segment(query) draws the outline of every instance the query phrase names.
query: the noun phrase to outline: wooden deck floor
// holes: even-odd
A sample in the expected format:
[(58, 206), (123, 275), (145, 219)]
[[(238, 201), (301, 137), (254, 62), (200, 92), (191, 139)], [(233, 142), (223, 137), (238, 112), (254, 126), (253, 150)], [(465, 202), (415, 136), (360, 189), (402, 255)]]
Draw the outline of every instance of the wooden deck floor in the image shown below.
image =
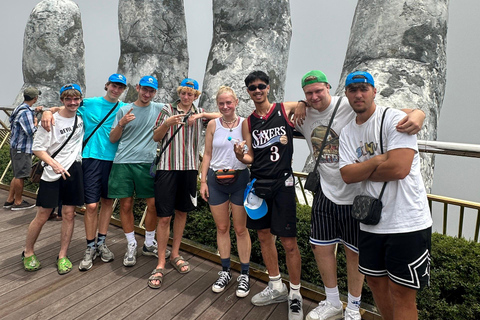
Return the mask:
[[(69, 256), (75, 268), (66, 275), (61, 276), (57, 274), (55, 262), (59, 249), (60, 227), (61, 221), (47, 221), (35, 246), (36, 253), (43, 266), (38, 272), (24, 272), (21, 260), (21, 253), (24, 247), (28, 225), (35, 215), (36, 209), (16, 212), (0, 208), (0, 319), (124, 319), (229, 319), (287, 319), (287, 304), (283, 303), (262, 307), (255, 307), (250, 302), (250, 298), (265, 287), (265, 283), (251, 278), (251, 292), (247, 298), (240, 299), (235, 296), (237, 271), (224, 293), (216, 294), (212, 292), (211, 285), (216, 280), (220, 265), (185, 252), (181, 253), (190, 263), (192, 271), (184, 276), (178, 273), (167, 264), (167, 271), (162, 288), (157, 291), (147, 288), (147, 279), (156, 265), (156, 258), (138, 255), (136, 266), (127, 268), (123, 266), (122, 259), (126, 249), (126, 240), (121, 229), (114, 226), (110, 226), (107, 242), (116, 257), (112, 263), (104, 263), (99, 259), (95, 260), (94, 266), (87, 272), (78, 271), (78, 265), (82, 258), (86, 246), (83, 219), (81, 215), (76, 216), (74, 233), (69, 250)], [(304, 300), (304, 314), (317, 305), (314, 301)], [(0, 189), (0, 204), (4, 203), (7, 192)], [(139, 247), (143, 244), (143, 236), (137, 236)]]

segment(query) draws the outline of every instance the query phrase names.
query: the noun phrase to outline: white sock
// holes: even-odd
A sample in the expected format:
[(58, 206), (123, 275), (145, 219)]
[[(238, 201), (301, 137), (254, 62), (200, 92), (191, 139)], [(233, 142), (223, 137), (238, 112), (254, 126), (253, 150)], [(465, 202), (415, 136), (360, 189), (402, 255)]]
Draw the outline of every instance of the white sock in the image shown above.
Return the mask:
[(289, 293), (289, 298), (292, 298), (293, 296), (293, 294), (299, 295), (301, 296), (300, 292), (301, 284), (295, 285), (290, 282), (289, 283), (290, 290)]
[(273, 277), (269, 276), (270, 281), (274, 290), (281, 291), (283, 287), (280, 275), (278, 275)]
[(126, 238), (129, 245), (133, 243), (137, 244), (135, 237), (135, 236), (134, 232), (129, 232), (131, 233), (125, 233)]
[(155, 238), (155, 230), (151, 231), (145, 231), (145, 242), (144, 242), (147, 247), (152, 246)]
[(329, 288), (325, 286), (326, 300), (330, 302), (334, 307), (338, 308), (342, 306), (342, 302), (341, 304), (339, 293), (338, 286), (336, 286), (333, 288)]
[(348, 302), (347, 307), (352, 310), (359, 310), (360, 308), (361, 299), (361, 295), (358, 297), (356, 297), (350, 294), (350, 291), (348, 294)]

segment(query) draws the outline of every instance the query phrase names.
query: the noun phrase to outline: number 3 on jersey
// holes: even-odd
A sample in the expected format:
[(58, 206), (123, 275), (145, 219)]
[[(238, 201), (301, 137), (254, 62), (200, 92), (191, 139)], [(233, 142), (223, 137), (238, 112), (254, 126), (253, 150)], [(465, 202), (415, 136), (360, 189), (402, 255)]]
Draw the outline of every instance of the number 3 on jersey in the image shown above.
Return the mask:
[(273, 162), (277, 162), (280, 158), (280, 156), (278, 152), (278, 147), (276, 146), (272, 146), (270, 150), (271, 150), (270, 160)]

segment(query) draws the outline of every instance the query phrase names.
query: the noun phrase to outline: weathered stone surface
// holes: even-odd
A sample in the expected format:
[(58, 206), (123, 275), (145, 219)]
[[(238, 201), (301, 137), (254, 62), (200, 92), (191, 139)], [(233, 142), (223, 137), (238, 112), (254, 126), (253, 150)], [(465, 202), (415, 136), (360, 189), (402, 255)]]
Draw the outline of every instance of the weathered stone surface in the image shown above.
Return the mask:
[[(418, 138), (424, 140), (436, 140), (438, 119), (444, 96), (446, 81), (446, 44), (448, 9), (448, 0), (359, 0), (352, 25), (350, 39), (337, 94), (343, 94), (344, 82), (347, 75), (356, 70), (362, 70), (369, 71), (374, 77), (377, 89), (376, 104), (399, 108), (418, 108), (423, 110), (426, 114), (423, 130), (418, 134)], [(434, 156), (422, 154), (422, 173), (428, 193), (433, 182)]]
[(281, 101), (283, 97), (291, 34), (290, 4), (288, 0), (279, 0), (274, 3), (266, 0), (246, 0), (242, 1), (230, 0), (213, 0), (214, 32), (203, 85), (200, 105), (207, 110), (216, 111), (215, 94), (221, 85), (232, 86), (240, 99), (238, 113), (243, 116), (247, 116), (253, 111), (254, 107), (248, 96), (244, 83), (244, 79), (251, 71), (261, 70), (267, 73), (271, 80), (270, 101)]
[(121, 46), (121, 55), (119, 61), (118, 72), (122, 73), (128, 78), (128, 86), (125, 94), (124, 101), (129, 102), (136, 100), (137, 96), (135, 86), (144, 75), (151, 75), (157, 78), (159, 85), (159, 89), (153, 101), (170, 102), (177, 99), (176, 89), (188, 72), (188, 58), (186, 25), (183, 0), (119, 0), (119, 27)]
[(24, 84), (13, 105), (19, 105), (23, 100), (23, 89), (30, 86), (34, 86), (41, 90), (42, 94), (38, 101), (38, 105), (55, 106), (60, 105), (59, 90), (64, 84), (73, 82), (78, 84), (85, 90), (85, 68), (83, 34), (80, 11), (78, 6), (75, 2), (68, 0), (45, 0), (38, 3), (31, 13), (25, 29), (23, 55), (23, 68)]

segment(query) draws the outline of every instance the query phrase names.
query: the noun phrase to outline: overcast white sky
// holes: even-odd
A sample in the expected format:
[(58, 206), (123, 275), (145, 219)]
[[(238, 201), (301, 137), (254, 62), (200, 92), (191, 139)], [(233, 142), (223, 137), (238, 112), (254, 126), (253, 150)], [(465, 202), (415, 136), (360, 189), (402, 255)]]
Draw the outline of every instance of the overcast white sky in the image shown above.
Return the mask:
[[(480, 117), (480, 106), (477, 100), (477, 77), (480, 73), (480, 66), (478, 62), (480, 43), (480, 22), (477, 17), (480, 10), (480, 1), (476, 0), (450, 1), (448, 38), (447, 42), (447, 87), (438, 130), (438, 140), (442, 141), (478, 144), (480, 135), (478, 121)], [(353, 0), (334, 1), (318, 0), (291, 0), (291, 9), (293, 30), (287, 75), (285, 100), (297, 100), (303, 93), (299, 84), (302, 75), (312, 69), (320, 69), (326, 72), (334, 92), (338, 83), (345, 55), (352, 19), (356, 4)], [(110, 0), (78, 0), (82, 18), (86, 56), (87, 96), (103, 95), (103, 85), (110, 74), (116, 72), (119, 53), (119, 38), (117, 24), (118, 1)], [(0, 105), (11, 105), (23, 84), (22, 67), (23, 36), (26, 23), (31, 11), (39, 1), (31, 0), (2, 1), (0, 5), (0, 37), (2, 45), (0, 51)], [(437, 156), (433, 193), (453, 197), (480, 202), (480, 175), (477, 171), (480, 159), (462, 159), (450, 156)], [(184, 0), (185, 4), (190, 56), (190, 67), (189, 76), (202, 82), (212, 36), (212, 19), (211, 0)], [(300, 170), (305, 157), (301, 148), (297, 148), (294, 164), (295, 169)]]

